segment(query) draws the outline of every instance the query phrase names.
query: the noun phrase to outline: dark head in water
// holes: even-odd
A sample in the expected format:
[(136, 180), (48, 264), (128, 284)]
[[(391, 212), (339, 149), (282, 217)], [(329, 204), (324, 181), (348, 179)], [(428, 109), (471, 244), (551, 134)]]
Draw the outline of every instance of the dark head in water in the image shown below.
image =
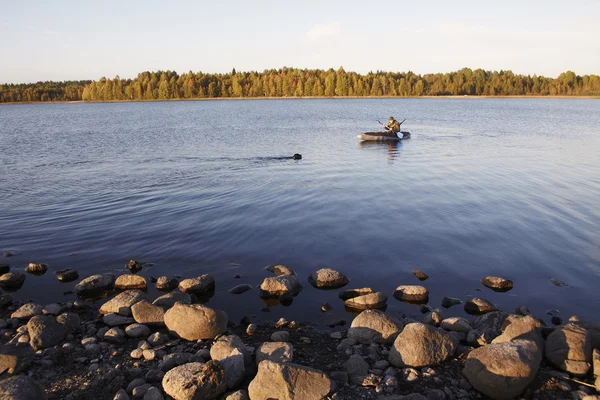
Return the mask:
[(292, 157), (292, 159), (297, 160), (298, 160), (302, 159), (302, 155), (297, 153), (295, 153)]

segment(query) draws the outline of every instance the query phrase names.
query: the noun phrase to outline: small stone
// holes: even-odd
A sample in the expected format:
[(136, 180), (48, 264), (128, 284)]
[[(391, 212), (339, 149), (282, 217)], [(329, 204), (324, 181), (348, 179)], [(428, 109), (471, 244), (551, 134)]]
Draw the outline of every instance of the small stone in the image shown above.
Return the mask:
[(7, 289), (19, 289), (23, 284), (25, 280), (25, 274), (18, 272), (8, 272), (0, 276), (0, 287)]
[(478, 298), (473, 298), (468, 300), (464, 307), (465, 312), (472, 315), (479, 315), (484, 314), (489, 312), (498, 311), (498, 308), (490, 302), (484, 299)]
[(125, 332), (124, 332), (119, 328), (114, 327), (108, 330), (104, 335), (104, 340), (111, 343), (118, 344), (124, 343), (126, 341)]
[(170, 278), (166, 276), (162, 276), (157, 279), (156, 284), (155, 284), (157, 289), (163, 291), (170, 291), (175, 289), (179, 285), (179, 281), (175, 278)]
[(126, 265), (125, 267), (131, 271), (133, 272), (137, 272), (141, 270), (142, 268), (142, 264), (134, 260), (130, 260)]
[(161, 392), (158, 388), (154, 387), (150, 387), (146, 393), (143, 398), (143, 400), (164, 400), (164, 398)]
[(150, 334), (150, 330), (147, 326), (140, 324), (137, 323), (129, 325), (125, 328), (125, 332), (128, 336), (136, 338), (141, 337), (146, 337)]
[(155, 332), (148, 337), (148, 342), (153, 346), (158, 346), (163, 344), (169, 341), (169, 335), (165, 334), (161, 332)]
[(193, 294), (199, 296), (203, 295), (215, 289), (215, 281), (213, 277), (209, 274), (205, 274), (198, 277), (189, 279), (182, 280), (179, 284), (179, 290), (184, 293)]
[(135, 378), (137, 379), (133, 379), (128, 385), (126, 389), (127, 393), (132, 393), (135, 388), (142, 385), (146, 384), (146, 381), (142, 378)]
[(504, 292), (511, 290), (513, 287), (513, 282), (504, 278), (491, 276), (486, 276), (488, 277), (483, 278), (481, 282), (485, 286), (495, 291)]
[(420, 376), (419, 372), (416, 369), (412, 368), (404, 368), (402, 371), (402, 376), (405, 381), (410, 382), (414, 382), (418, 380)]
[(276, 342), (287, 342), (289, 338), (289, 333), (286, 331), (277, 331), (272, 334), (270, 338), (271, 338), (271, 341)]
[(132, 350), (130, 354), (131, 358), (138, 359), (142, 358), (143, 356), (143, 350), (139, 348), (135, 348), (137, 349)]
[(288, 321), (284, 318), (280, 318), (274, 325), (276, 329), (280, 329), (286, 327), (288, 323)]
[(71, 282), (79, 278), (79, 275), (78, 271), (71, 269), (61, 269), (55, 273), (56, 276), (59, 281), (64, 283)]
[(438, 309), (434, 309), (429, 313), (425, 316), (423, 322), (426, 324), (434, 326), (439, 326), (443, 319), (442, 311)]
[(468, 334), (472, 329), (469, 323), (466, 319), (459, 317), (451, 317), (444, 319), (441, 323), (441, 327), (446, 330), (450, 331), (461, 332)]
[(57, 315), (61, 313), (62, 308), (59, 304), (55, 303), (45, 305), (42, 311), (42, 313), (46, 315)]
[(156, 352), (155, 351), (151, 349), (146, 349), (148, 350), (143, 350), (143, 356), (145, 360), (150, 361), (154, 360), (156, 356)]
[(252, 336), (256, 333), (257, 329), (257, 325), (253, 324), (249, 324), (246, 330), (246, 334), (250, 336)]
[(342, 338), (342, 333), (338, 331), (336, 332), (334, 332), (329, 335), (332, 339), (341, 340)]
[(112, 314), (108, 314), (103, 317), (103, 323), (109, 326), (128, 325), (134, 323), (135, 321), (133, 318), (119, 315), (114, 313)]
[(130, 398), (126, 391), (124, 389), (120, 389), (115, 395), (113, 399), (114, 400), (130, 400)]
[(414, 275), (421, 281), (427, 280), (429, 277), (428, 275), (421, 271), (417, 269), (416, 268), (413, 272)]

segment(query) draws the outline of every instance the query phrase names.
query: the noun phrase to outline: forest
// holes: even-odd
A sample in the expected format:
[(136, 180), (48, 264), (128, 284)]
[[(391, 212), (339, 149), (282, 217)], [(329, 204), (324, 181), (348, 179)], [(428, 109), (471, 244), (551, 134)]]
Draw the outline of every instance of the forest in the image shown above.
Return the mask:
[(118, 75), (113, 79), (102, 78), (96, 81), (39, 82), (28, 84), (0, 84), (0, 102), (105, 101), (130, 101), (213, 98), (344, 97), (406, 97), (462, 95), (477, 96), (600, 96), (600, 75), (580, 76), (571, 71), (561, 73), (556, 79), (533, 75), (518, 75), (508, 71), (489, 71), (465, 68), (455, 72), (419, 75), (411, 72), (386, 72), (380, 71), (361, 74), (346, 71), (341, 67), (337, 70), (316, 70), (284, 68), (259, 72), (237, 72), (234, 68), (230, 73), (214, 74), (190, 71), (181, 75), (173, 71), (142, 72), (134, 79), (121, 79)]

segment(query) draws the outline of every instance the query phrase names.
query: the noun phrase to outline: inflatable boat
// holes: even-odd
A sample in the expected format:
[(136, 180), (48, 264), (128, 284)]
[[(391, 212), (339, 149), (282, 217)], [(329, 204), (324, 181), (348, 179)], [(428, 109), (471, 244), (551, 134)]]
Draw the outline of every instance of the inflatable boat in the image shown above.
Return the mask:
[(397, 133), (385, 132), (368, 132), (362, 133), (357, 136), (360, 140), (365, 141), (398, 141), (409, 138), (411, 136), (410, 132), (405, 132), (407, 131), (399, 132), (403, 135), (400, 138)]

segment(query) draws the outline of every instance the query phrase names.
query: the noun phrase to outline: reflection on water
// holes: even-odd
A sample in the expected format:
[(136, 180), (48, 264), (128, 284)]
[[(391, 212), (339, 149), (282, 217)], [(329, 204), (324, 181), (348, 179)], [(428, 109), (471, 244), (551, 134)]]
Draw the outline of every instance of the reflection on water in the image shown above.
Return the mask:
[(358, 144), (359, 148), (370, 151), (375, 151), (383, 153), (386, 152), (387, 154), (387, 164), (392, 165), (395, 159), (400, 156), (400, 151), (402, 147), (402, 141), (376, 142), (378, 141), (360, 141)]

